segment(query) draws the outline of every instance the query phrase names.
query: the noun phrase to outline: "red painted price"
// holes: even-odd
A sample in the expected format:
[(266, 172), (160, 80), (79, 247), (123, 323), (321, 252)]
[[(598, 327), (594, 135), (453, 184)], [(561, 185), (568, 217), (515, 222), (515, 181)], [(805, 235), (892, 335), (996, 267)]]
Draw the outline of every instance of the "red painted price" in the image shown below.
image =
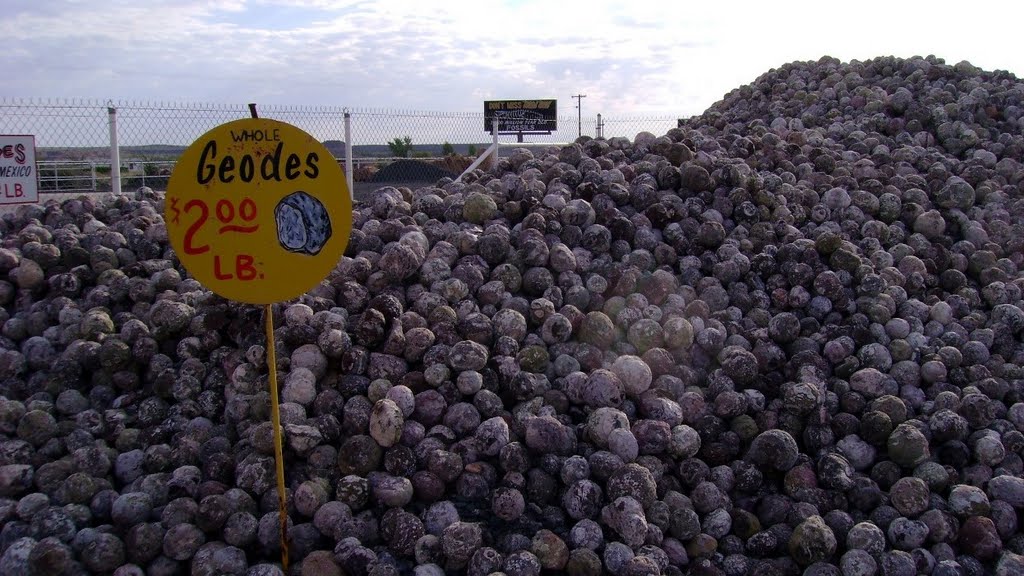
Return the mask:
[[(215, 233), (219, 236), (229, 233), (254, 234), (259, 230), (259, 224), (255, 222), (258, 216), (257, 204), (252, 198), (246, 197), (237, 203), (227, 199), (219, 199), (213, 209), (214, 224), (220, 223)], [(181, 210), (177, 206), (177, 197), (172, 202), (171, 211), (174, 216), (174, 223), (178, 222), (181, 213), (188, 215), (195, 213), (195, 218), (187, 228), (183, 237), (183, 252), (188, 255), (200, 255), (210, 251), (210, 244), (206, 243), (197, 245), (196, 236), (210, 220), (211, 210), (207, 202), (201, 199), (190, 199)], [(254, 257), (248, 254), (237, 254), (234, 260), (233, 266), (222, 264), (221, 255), (213, 255), (213, 275), (219, 280), (230, 280), (235, 279), (246, 281), (264, 277), (255, 266)]]
[(186, 214), (192, 212), (194, 208), (199, 210), (200, 216), (187, 228), (184, 238), (184, 251), (186, 254), (193, 255), (203, 254), (209, 250), (209, 246), (207, 243), (197, 248), (193, 243), (193, 238), (196, 233), (205, 223), (209, 214), (209, 210), (207, 204), (201, 200), (194, 199), (185, 204), (184, 210)]
[[(258, 224), (253, 223), (258, 216), (257, 205), (251, 198), (245, 197), (237, 206), (228, 199), (220, 199), (215, 206), (215, 217), (221, 224), (217, 231), (218, 236), (230, 232), (244, 233), (246, 234), (255, 233), (259, 228)], [(207, 243), (197, 247), (194, 243), (194, 237), (206, 223), (210, 215), (209, 207), (206, 202), (200, 199), (192, 199), (184, 205), (184, 211), (187, 215), (194, 211), (198, 211), (198, 216), (192, 224), (188, 226), (183, 239), (183, 251), (189, 255), (198, 255), (207, 252), (210, 248)], [(176, 207), (176, 202), (172, 202), (172, 210), (176, 223), (179, 216), (180, 210)], [(236, 223), (236, 216), (243, 224)]]

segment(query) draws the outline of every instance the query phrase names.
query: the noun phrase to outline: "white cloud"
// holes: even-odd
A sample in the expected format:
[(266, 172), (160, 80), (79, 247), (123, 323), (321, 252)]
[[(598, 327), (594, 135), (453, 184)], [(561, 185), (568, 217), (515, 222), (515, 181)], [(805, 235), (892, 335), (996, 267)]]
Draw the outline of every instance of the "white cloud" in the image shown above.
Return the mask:
[(108, 98), (316, 104), (464, 111), (478, 111), (482, 98), (556, 97), (564, 114), (572, 112), (571, 94), (585, 93), (585, 113), (655, 112), (682, 116), (699, 113), (735, 87), (791, 60), (815, 60), (826, 54), (842, 59), (935, 54), (953, 63), (965, 59), (986, 69), (1000, 68), (1024, 75), (1024, 52), (1014, 45), (1024, 9), (1017, 3), (996, 3), (985, 8), (876, 1), (839, 3), (797, 2), (506, 1), (450, 0), (443, 2), (309, 0), (149, 1), (79, 1), (15, 2), (0, 25), (0, 36), (16, 49), (7, 48), (8, 69), (17, 68), (19, 81), (4, 88), (11, 96), (79, 96)]

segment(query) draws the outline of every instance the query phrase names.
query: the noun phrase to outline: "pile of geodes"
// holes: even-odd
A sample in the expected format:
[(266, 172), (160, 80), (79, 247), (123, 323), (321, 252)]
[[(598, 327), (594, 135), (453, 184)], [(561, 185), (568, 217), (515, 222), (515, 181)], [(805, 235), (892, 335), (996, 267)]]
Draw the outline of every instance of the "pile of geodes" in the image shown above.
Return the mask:
[[(667, 135), (588, 141), (536, 155), (517, 149), (490, 171), (416, 190), (384, 188), (357, 210), (347, 256), (324, 284), (276, 313), (293, 574), (354, 575), (721, 575), (965, 576), (1024, 574), (1024, 451), (1024, 198), (1024, 83), (1010, 75), (926, 58), (845, 63), (827, 59), (773, 70)], [(278, 574), (278, 516), (261, 309), (223, 301), (184, 274), (167, 244), (161, 197), (145, 188), (134, 196), (24, 208), (0, 218), (0, 316), (0, 574)]]

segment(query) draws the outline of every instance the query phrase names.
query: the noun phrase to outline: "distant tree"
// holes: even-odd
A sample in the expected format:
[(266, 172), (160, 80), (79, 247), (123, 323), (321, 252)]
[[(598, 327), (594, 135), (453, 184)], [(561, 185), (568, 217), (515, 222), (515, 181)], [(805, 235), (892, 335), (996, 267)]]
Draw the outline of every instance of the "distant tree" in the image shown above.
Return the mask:
[(446, 156), (455, 155), (455, 150), (453, 145), (446, 141), (442, 144), (442, 155)]
[(429, 158), (432, 156), (430, 152), (424, 151), (416, 151), (412, 152), (412, 157), (415, 158)]
[(402, 138), (397, 137), (392, 141), (387, 144), (391, 151), (393, 156), (398, 157), (408, 157), (413, 147), (411, 137), (406, 136)]
[(477, 154), (477, 149), (475, 145), (473, 144), (469, 144), (467, 154), (470, 156), (476, 156)]

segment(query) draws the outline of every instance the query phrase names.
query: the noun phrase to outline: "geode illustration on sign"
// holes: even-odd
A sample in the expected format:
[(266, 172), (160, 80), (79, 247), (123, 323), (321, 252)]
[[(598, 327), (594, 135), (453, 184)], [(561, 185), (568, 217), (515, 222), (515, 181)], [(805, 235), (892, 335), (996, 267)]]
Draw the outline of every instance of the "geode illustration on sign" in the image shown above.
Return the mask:
[(288, 251), (315, 255), (319, 253), (331, 236), (332, 232), (329, 214), (323, 204), (316, 198), (302, 191), (297, 191), (283, 198), (275, 208), (275, 219), (277, 227), (277, 237), (281, 246)]

